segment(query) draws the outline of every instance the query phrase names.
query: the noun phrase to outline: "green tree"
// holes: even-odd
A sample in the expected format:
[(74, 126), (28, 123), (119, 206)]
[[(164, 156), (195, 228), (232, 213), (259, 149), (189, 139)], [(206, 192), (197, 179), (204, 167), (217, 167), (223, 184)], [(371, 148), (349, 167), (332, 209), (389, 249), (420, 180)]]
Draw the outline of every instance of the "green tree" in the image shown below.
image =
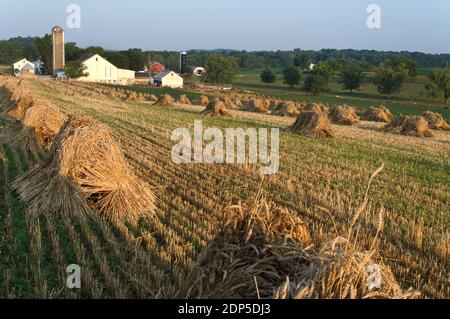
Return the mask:
[(238, 72), (236, 60), (233, 58), (226, 57), (221, 55), (213, 55), (209, 57), (209, 58), (205, 68), (207, 73), (205, 80), (208, 83), (231, 84), (235, 77), (237, 76)]
[(87, 53), (94, 53), (99, 55), (103, 57), (105, 57), (105, 51), (102, 47), (98, 46), (90, 46), (85, 49), (86, 54)]
[(326, 89), (328, 83), (325, 78), (316, 74), (310, 74), (305, 78), (304, 85), (304, 89), (309, 92), (313, 93), (315, 95)]
[(129, 69), (129, 63), (128, 56), (125, 54), (121, 52), (113, 51), (107, 51), (109, 52), (105, 52), (105, 58), (114, 65), (119, 68), (124, 69)]
[(330, 79), (333, 75), (335, 71), (334, 72), (333, 66), (332, 66), (327, 62), (323, 62), (323, 61), (316, 64), (316, 65), (312, 71), (311, 73), (314, 74), (316, 74), (322, 77), (328, 81), (330, 80)]
[(447, 105), (449, 104), (450, 94), (450, 70), (441, 69), (437, 69), (432, 72), (429, 76), (429, 82), (425, 86), (430, 95), (436, 98), (443, 97)]
[(331, 77), (333, 73), (332, 69), (328, 63), (323, 61), (318, 63), (308, 76), (305, 78), (304, 85), (305, 90), (314, 94), (318, 94), (319, 92), (324, 91), (328, 88), (328, 84)]
[[(416, 77), (418, 72), (418, 68), (417, 63), (413, 60), (409, 59), (405, 57), (398, 57), (391, 61), (390, 60), (390, 65), (395, 69), (400, 70), (406, 70), (408, 76), (412, 78)], [(388, 63), (389, 63), (389, 62), (385, 62)]]
[(181, 74), (186, 75), (192, 74), (193, 70), (190, 66), (184, 65), (186, 66), (183, 66), (181, 70)]
[(52, 38), (50, 34), (46, 34), (44, 37), (40, 38), (41, 37), (36, 37), (35, 42), (37, 51), (44, 65), (43, 66), (42, 73), (45, 74), (51, 74), (53, 71), (53, 63), (52, 54), (53, 56)]
[(288, 85), (292, 88), (300, 83), (301, 77), (301, 73), (297, 66), (293, 66), (286, 68), (283, 72), (284, 79), (284, 83)]
[(301, 53), (297, 53), (294, 59), (294, 65), (302, 69), (303, 70), (308, 70), (312, 62), (312, 58), (310, 54), (303, 52), (299, 52)]
[(70, 61), (66, 63), (65, 68), (65, 74), (68, 78), (72, 78), (76, 79), (81, 77), (85, 77), (89, 75), (86, 71), (86, 67), (81, 61), (77, 60), (73, 61)]
[(24, 54), (22, 45), (17, 41), (13, 41), (3, 40), (1, 41), (0, 42), (0, 64), (7, 64), (9, 65), (21, 59), (22, 59)]
[(400, 91), (402, 88), (407, 76), (408, 72), (405, 68), (400, 65), (395, 66), (388, 62), (386, 63), (382, 63), (378, 69), (377, 68), (376, 74), (374, 79), (374, 83), (377, 87), (377, 91), (381, 94), (391, 95), (392, 94)]
[(361, 87), (364, 81), (364, 76), (362, 68), (359, 65), (355, 64), (351, 64), (346, 66), (345, 66), (341, 73), (341, 77), (340, 82), (345, 90), (350, 90), (350, 92), (354, 92), (352, 91)]
[(146, 57), (142, 51), (143, 50), (139, 49), (133, 48), (135, 49), (130, 49), (124, 52), (124, 54), (128, 57), (129, 67), (130, 69), (135, 71), (139, 71), (143, 70), (146, 63)]
[(263, 72), (260, 74), (260, 78), (263, 83), (268, 83), (270, 84), (276, 82), (276, 76), (274, 72), (273, 72), (271, 68), (265, 68)]
[(78, 47), (77, 46), (75, 42), (69, 42), (65, 44), (65, 55), (66, 61), (72, 61), (80, 59), (84, 52), (84, 50)]
[(331, 72), (331, 76), (338, 72), (342, 72), (342, 71), (344, 67), (344, 62), (335, 58), (331, 58), (325, 62), (327, 63), (327, 64)]

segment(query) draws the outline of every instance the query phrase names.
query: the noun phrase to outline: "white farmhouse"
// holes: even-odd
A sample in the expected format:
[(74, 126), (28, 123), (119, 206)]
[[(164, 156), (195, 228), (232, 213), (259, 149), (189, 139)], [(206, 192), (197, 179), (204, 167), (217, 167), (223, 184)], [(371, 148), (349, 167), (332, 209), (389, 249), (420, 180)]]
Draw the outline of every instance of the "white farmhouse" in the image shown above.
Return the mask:
[(135, 76), (135, 72), (131, 70), (120, 69), (115, 66), (104, 58), (97, 54), (90, 54), (80, 61), (86, 66), (85, 72), (88, 73), (88, 76), (79, 78), (78, 81), (95, 82), (107, 83), (126, 84), (132, 84)]
[(154, 86), (155, 85), (162, 87), (178, 88), (182, 88), (183, 86), (183, 78), (175, 72), (171, 71), (165, 71), (160, 73), (153, 77)]
[(31, 62), (25, 58), (23, 59), (22, 59), (13, 64), (13, 68), (15, 76), (19, 76), (23, 73), (28, 73), (35, 74), (35, 65)]

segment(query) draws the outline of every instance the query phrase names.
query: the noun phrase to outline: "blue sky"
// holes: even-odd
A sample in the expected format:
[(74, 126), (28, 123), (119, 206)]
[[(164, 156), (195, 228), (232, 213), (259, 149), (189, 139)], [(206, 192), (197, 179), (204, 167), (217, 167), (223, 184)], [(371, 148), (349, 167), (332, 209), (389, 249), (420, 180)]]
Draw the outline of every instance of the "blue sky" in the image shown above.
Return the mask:
[[(125, 0), (0, 0), (0, 40), (16, 36), (44, 35), (50, 31), (53, 25), (61, 25), (66, 31), (66, 41), (77, 42), (79, 46), (99, 45), (109, 49), (125, 49), (133, 47), (156, 50), (179, 50), (224, 48), (254, 50), (286, 50), (295, 48), (310, 49), (335, 48), (367, 49), (401, 51), (405, 50), (432, 53), (450, 53), (450, 0), (189, 0), (167, 0), (161, 1)], [(66, 9), (71, 2), (81, 6), (81, 29), (69, 29), (66, 25), (67, 14)], [(381, 29), (369, 29), (366, 25), (368, 14), (365, 9), (372, 2), (381, 6)]]

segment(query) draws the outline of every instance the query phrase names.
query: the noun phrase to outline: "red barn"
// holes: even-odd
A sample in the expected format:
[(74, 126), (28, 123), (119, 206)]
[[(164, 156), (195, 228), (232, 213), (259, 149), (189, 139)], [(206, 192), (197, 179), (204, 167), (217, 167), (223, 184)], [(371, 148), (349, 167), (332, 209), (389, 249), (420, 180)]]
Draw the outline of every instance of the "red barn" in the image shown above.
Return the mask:
[(155, 73), (157, 74), (165, 71), (165, 66), (158, 62), (153, 62), (151, 65), (151, 73)]

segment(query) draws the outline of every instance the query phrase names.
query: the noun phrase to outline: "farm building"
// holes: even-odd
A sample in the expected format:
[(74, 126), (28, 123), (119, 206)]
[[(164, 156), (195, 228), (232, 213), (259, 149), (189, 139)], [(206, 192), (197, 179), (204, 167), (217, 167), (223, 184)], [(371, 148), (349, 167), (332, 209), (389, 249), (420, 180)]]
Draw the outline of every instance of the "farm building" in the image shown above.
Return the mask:
[(206, 71), (205, 68), (201, 67), (196, 67), (193, 72), (193, 75), (197, 77), (202, 77), (206, 75)]
[(35, 74), (35, 68), (36, 70), (35, 64), (29, 61), (25, 58), (23, 59), (22, 59), (13, 64), (13, 68), (15, 76), (19, 76), (25, 74)]
[(165, 66), (158, 62), (152, 62), (150, 72), (153, 74), (158, 74), (165, 71)]
[(39, 60), (33, 61), (33, 63), (35, 66), (35, 73), (41, 74), (42, 72), (42, 70), (44, 66), (44, 64), (42, 60), (38, 59)]
[(134, 82), (135, 76), (135, 71), (130, 70), (120, 69), (115, 66), (104, 58), (97, 54), (90, 54), (84, 58), (80, 61), (86, 66), (86, 72), (89, 75), (78, 79), (81, 81), (94, 82), (108, 83), (127, 84)]
[(64, 74), (65, 62), (65, 56), (64, 31), (60, 26), (55, 26), (52, 30), (52, 57), (53, 75), (57, 77), (61, 74)]
[(183, 86), (183, 78), (179, 75), (176, 73), (172, 71), (167, 71), (160, 73), (153, 78), (155, 86), (177, 88), (182, 88)]
[(135, 72), (135, 78), (134, 82), (135, 84), (148, 85), (150, 82), (150, 77), (151, 77), (149, 72), (145, 71), (144, 72), (140, 71), (142, 72)]

